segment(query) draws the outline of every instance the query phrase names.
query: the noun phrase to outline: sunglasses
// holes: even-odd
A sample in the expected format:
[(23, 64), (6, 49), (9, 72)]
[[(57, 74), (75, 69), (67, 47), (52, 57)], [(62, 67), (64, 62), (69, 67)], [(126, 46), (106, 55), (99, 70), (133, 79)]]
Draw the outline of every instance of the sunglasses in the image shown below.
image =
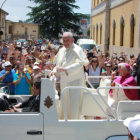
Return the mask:
[(111, 68), (113, 66), (107, 66), (105, 67)]
[(119, 61), (121, 61), (121, 62), (125, 60), (120, 59)]
[(99, 61), (95, 60), (92, 60), (93, 63), (97, 63)]
[(6, 66), (4, 66), (8, 68), (12, 66), (10, 65)]

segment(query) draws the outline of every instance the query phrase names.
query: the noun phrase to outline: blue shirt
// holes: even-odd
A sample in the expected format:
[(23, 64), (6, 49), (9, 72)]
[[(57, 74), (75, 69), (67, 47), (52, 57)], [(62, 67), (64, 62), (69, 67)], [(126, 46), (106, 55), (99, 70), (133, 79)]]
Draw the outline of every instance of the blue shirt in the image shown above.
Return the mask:
[(8, 52), (9, 47), (7, 45), (6, 47), (2, 47), (2, 54), (5, 53), (7, 54)]
[[(9, 83), (13, 82), (13, 77), (15, 72), (16, 71), (12, 69), (9, 74), (7, 74), (4, 78), (2, 82), (3, 83), (2, 86), (6, 86), (7, 83)], [(15, 88), (14, 84), (10, 84), (12, 85), (8, 86), (10, 91), (10, 95), (11, 93), (13, 95), (15, 92)], [(6, 71), (5, 69), (0, 72), (0, 77), (4, 75)]]
[[(22, 74), (22, 79), (20, 81), (15, 87), (15, 95), (29, 95), (30, 93), (29, 89), (29, 85), (25, 77), (25, 73)], [(19, 78), (19, 74), (17, 71), (14, 75), (14, 80), (12, 81), (17, 81)], [(28, 72), (26, 74), (29, 79), (30, 79), (30, 76)]]

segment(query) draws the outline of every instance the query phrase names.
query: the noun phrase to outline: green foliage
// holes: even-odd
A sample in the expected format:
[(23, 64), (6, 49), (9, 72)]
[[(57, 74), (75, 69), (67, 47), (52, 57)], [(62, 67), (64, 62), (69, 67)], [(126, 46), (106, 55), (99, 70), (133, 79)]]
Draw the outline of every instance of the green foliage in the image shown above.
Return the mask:
[(73, 31), (77, 33), (79, 32), (79, 28), (80, 28), (78, 24), (80, 20), (84, 15), (78, 13), (74, 13), (73, 10), (74, 8), (78, 9), (79, 7), (73, 4), (77, 1), (75, 0), (29, 0), (32, 1), (37, 4), (36, 5), (35, 7), (29, 7), (31, 10), (31, 12), (27, 14), (31, 17), (29, 18), (31, 19), (27, 20), (35, 23), (38, 23), (40, 26), (40, 30), (41, 34), (45, 37), (52, 38), (56, 38), (64, 31), (72, 30)]
[(90, 27), (87, 31), (87, 35), (90, 36)]

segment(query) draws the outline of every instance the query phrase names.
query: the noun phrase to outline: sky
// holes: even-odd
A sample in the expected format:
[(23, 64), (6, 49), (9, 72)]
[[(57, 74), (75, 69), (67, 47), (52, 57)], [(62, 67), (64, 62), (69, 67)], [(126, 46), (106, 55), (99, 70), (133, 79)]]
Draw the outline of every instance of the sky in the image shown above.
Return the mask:
[[(30, 9), (26, 7), (31, 6), (35, 5), (33, 4), (35, 3), (28, 1), (30, 0), (6, 0), (6, 1), (4, 0), (0, 0), (0, 6), (1, 8), (1, 5), (3, 10), (4, 10), (8, 13), (10, 14), (5, 18), (12, 21), (17, 22), (20, 20), (24, 21), (29, 18), (26, 14), (30, 12)], [(76, 0), (78, 1), (74, 4), (80, 7), (81, 8), (77, 10), (77, 9), (73, 11), (76, 12), (86, 14), (90, 14), (91, 8), (91, 0)], [(4, 5), (3, 6), (2, 5), (2, 3), (5, 1)]]

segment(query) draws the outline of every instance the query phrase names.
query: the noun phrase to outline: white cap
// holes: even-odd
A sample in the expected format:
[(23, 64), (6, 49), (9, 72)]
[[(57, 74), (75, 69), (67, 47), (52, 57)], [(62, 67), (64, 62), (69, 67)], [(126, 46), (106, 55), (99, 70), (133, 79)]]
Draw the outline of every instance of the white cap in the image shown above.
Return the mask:
[(5, 65), (4, 67), (5, 63), (3, 63), (2, 66), (2, 68), (5, 68)]
[(140, 115), (136, 115), (135, 117), (131, 117), (126, 119), (127, 120), (124, 120), (123, 124), (127, 127), (128, 127), (129, 130), (132, 134), (134, 136), (139, 139), (140, 139)]
[(8, 61), (7, 60), (4, 64), (4, 67), (9, 66), (11, 66), (11, 63)]
[(34, 67), (33, 65), (33, 70), (40, 69), (40, 66), (39, 68), (36, 64)]
[(39, 63), (37, 62), (35, 62), (34, 65), (39, 65)]

